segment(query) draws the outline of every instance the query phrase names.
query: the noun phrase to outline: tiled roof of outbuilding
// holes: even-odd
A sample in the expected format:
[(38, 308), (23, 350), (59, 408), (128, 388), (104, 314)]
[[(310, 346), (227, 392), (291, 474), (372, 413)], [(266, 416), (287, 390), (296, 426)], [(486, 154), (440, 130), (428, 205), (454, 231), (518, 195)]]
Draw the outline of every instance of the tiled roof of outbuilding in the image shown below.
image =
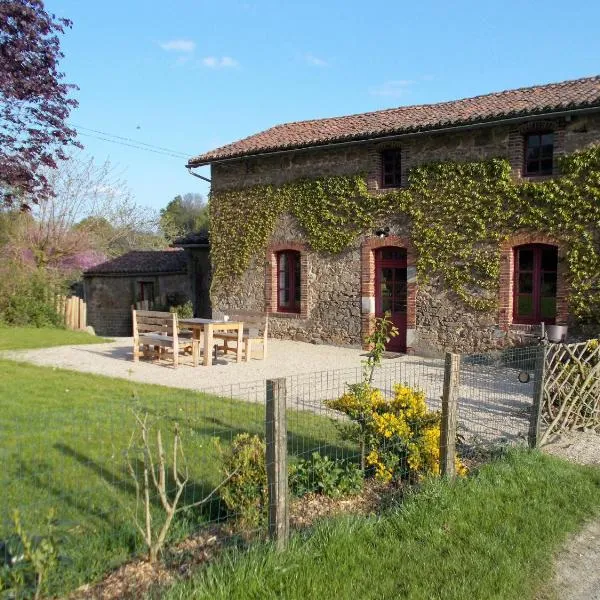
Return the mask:
[(84, 274), (89, 275), (100, 274), (98, 275), (116, 274), (159, 273), (186, 272), (186, 256), (184, 250), (174, 249), (175, 250), (155, 251), (131, 251), (123, 255), (95, 266), (87, 270)]
[(433, 104), (407, 106), (354, 115), (296, 122), (279, 125), (190, 159), (187, 165), (193, 167), (224, 159), (269, 152), (316, 146), (332, 143), (375, 138), (455, 126), (474, 125), (498, 119), (549, 113), (565, 110), (600, 106), (600, 76), (586, 78), (511, 90), (452, 101)]
[(201, 231), (190, 233), (182, 237), (178, 238), (174, 240), (172, 245), (175, 247), (198, 246), (209, 246), (209, 235), (207, 230), (201, 230)]

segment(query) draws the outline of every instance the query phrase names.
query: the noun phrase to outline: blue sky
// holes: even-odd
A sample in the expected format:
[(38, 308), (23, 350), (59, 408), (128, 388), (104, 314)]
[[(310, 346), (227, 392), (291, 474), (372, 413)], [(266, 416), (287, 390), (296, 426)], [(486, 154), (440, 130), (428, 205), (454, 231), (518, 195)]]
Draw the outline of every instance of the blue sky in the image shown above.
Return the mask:
[[(600, 2), (521, 1), (359, 1), (213, 0), (145, 0), (45, 0), (48, 11), (74, 20), (73, 28), (61, 39), (65, 58), (61, 65), (67, 80), (81, 87), (76, 96), (80, 104), (70, 120), (81, 132), (102, 137), (92, 129), (192, 156), (283, 122), (363, 112), (402, 105), (436, 102), (518, 87), (600, 74), (600, 37), (596, 32), (600, 16)], [(121, 168), (137, 203), (158, 209), (165, 206), (176, 194), (190, 192), (208, 193), (208, 185), (190, 176), (184, 167), (185, 158), (166, 156), (81, 135), (87, 153), (102, 161), (108, 157)], [(198, 172), (209, 176), (208, 167)]]

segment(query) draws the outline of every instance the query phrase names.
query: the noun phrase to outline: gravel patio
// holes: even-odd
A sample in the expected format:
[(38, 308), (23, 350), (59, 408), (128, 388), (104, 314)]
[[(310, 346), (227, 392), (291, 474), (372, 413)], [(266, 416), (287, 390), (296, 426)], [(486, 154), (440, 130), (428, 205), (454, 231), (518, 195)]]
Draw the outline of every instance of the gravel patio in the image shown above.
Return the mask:
[[(338, 397), (347, 389), (347, 384), (360, 381), (362, 375), (361, 362), (365, 357), (364, 350), (275, 339), (269, 340), (268, 359), (236, 363), (234, 355), (222, 356), (210, 367), (193, 367), (189, 356), (184, 358), (178, 369), (174, 369), (170, 360), (132, 362), (132, 338), (119, 338), (105, 344), (64, 346), (41, 349), (4, 352), (4, 357), (42, 365), (126, 379), (131, 381), (204, 391), (252, 402), (265, 402), (265, 379), (286, 377), (288, 406), (315, 412), (324, 412), (323, 400)], [(463, 360), (459, 404), (459, 422), (463, 436), (474, 442), (525, 442), (533, 389), (533, 381), (523, 384), (518, 381), (518, 369), (496, 364), (476, 364)], [(430, 408), (439, 409), (443, 387), (444, 359), (390, 354), (376, 372), (374, 384), (390, 394), (394, 383), (405, 383), (425, 391)]]

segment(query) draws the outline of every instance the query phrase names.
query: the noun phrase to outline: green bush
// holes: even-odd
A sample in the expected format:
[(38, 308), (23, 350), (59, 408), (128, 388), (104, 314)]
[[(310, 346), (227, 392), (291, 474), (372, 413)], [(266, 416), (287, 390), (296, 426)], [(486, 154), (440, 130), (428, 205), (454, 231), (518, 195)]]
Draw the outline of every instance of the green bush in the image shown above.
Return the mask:
[(323, 456), (316, 452), (308, 460), (302, 459), (297, 463), (291, 466), (289, 474), (289, 485), (293, 495), (300, 496), (313, 492), (331, 497), (338, 497), (360, 493), (363, 486), (363, 474), (358, 466), (345, 460), (333, 460), (327, 456)]
[(45, 535), (32, 537), (26, 532), (22, 524), (19, 511), (15, 510), (13, 516), (14, 534), (0, 545), (0, 599), (39, 599), (46, 589), (48, 576), (56, 567), (58, 562), (58, 547), (59, 539), (56, 533), (55, 513), (51, 509), (46, 518), (45, 529)]
[(174, 305), (169, 307), (169, 312), (177, 314), (178, 318), (193, 318), (194, 314), (192, 302), (188, 300), (184, 303), (179, 305)]
[(229, 447), (223, 449), (217, 439), (216, 443), (221, 455), (222, 467), (224, 478), (231, 477), (220, 491), (220, 495), (232, 515), (238, 523), (241, 529), (255, 529), (265, 524), (267, 516), (268, 502), (268, 493), (265, 454), (266, 450), (265, 443), (259, 436), (245, 433), (236, 436)]
[(54, 306), (54, 291), (60, 289), (50, 274), (36, 269), (25, 268), (16, 263), (11, 263), (0, 271), (0, 322), (10, 326), (51, 327), (61, 327), (63, 323)]

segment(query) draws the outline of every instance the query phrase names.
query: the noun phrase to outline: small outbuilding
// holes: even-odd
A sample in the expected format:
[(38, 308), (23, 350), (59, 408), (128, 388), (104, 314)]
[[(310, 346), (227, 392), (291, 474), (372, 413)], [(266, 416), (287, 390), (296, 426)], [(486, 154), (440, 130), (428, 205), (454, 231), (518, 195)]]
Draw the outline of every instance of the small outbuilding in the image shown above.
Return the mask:
[(151, 304), (160, 300), (171, 306), (184, 304), (192, 299), (192, 288), (188, 270), (188, 255), (182, 248), (162, 251), (132, 251), (91, 268), (84, 273), (84, 298), (87, 304), (87, 321), (99, 335), (114, 336), (130, 336), (132, 332), (132, 306), (137, 302), (148, 300)]

